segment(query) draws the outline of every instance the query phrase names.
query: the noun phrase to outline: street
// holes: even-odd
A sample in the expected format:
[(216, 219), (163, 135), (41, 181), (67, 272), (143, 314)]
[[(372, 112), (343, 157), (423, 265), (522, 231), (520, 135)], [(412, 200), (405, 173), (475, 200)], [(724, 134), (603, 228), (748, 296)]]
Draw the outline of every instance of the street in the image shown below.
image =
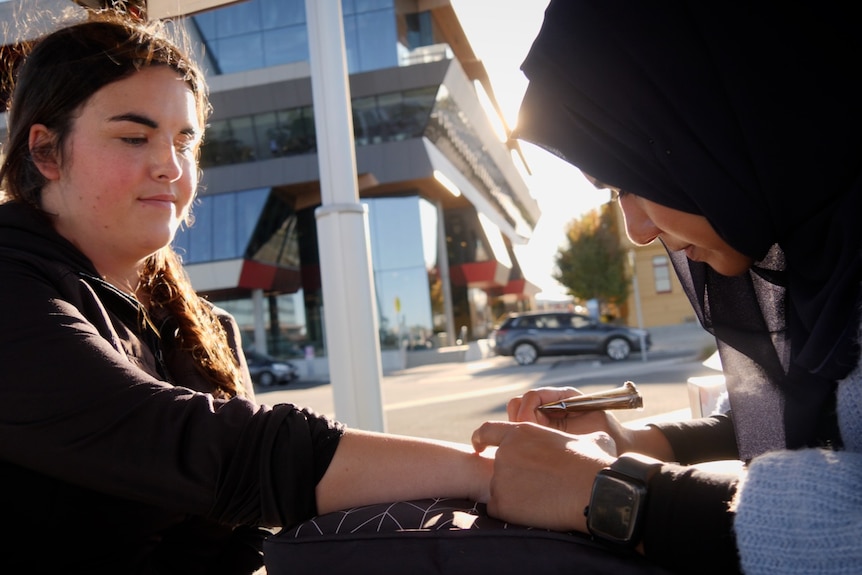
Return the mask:
[[(689, 406), (686, 383), (688, 377), (716, 374), (691, 356), (668, 357), (658, 354), (645, 361), (636, 356), (621, 362), (601, 362), (595, 357), (544, 358), (531, 366), (519, 366), (509, 357), (493, 357), (478, 361), (420, 366), (384, 376), (381, 383), (387, 432), (459, 442), (468, 442), (472, 431), (486, 420), (506, 420), (506, 402), (512, 397), (534, 387), (572, 385), (585, 392), (599, 391), (619, 386), (626, 380), (635, 381), (644, 399), (644, 409), (615, 412), (621, 421), (631, 421), (670, 415), (688, 418), (686, 410)], [(258, 401), (267, 404), (290, 402), (333, 416), (332, 386), (328, 383), (299, 381), (288, 386), (256, 391)]]

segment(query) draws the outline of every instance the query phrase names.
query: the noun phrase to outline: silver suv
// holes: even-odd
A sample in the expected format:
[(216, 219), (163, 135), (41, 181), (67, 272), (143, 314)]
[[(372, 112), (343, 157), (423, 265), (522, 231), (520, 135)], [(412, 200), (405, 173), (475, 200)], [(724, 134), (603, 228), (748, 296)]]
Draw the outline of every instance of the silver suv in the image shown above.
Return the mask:
[(491, 334), (490, 344), (496, 355), (511, 356), (521, 365), (533, 364), (541, 356), (588, 354), (602, 354), (616, 361), (627, 359), (632, 351), (641, 351), (642, 344), (648, 351), (651, 345), (651, 338), (648, 331), (615, 324), (597, 322), (588, 316), (570, 312), (529, 312), (509, 315), (501, 325)]

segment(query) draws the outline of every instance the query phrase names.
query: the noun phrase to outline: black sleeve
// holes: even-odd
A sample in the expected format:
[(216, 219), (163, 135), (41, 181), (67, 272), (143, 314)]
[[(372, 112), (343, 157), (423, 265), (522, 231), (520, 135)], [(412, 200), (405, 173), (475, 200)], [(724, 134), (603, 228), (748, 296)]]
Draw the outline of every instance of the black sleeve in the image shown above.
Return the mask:
[(0, 247), (0, 399), (0, 460), (55, 482), (181, 514), (199, 516), (227, 525), (245, 524), (275, 526), (292, 524), (316, 514), (315, 486), (329, 464), (343, 433), (343, 426), (327, 418), (292, 405), (264, 406), (240, 397), (226, 400), (161, 381), (142, 368), (136, 343), (112, 336), (115, 318), (106, 311), (102, 301), (84, 287), (59, 288), (52, 274), (22, 258), (7, 258)]
[(729, 507), (736, 490), (738, 478), (734, 475), (708, 472), (700, 469), (667, 463), (650, 481), (649, 486), (643, 543), (646, 556), (652, 561), (679, 573), (718, 574), (726, 575), (740, 573), (739, 561), (732, 527), (733, 515)]
[(255, 417), (267, 416), (265, 430), (256, 430), (241, 439), (243, 449), (237, 451), (223, 482), (214, 507), (210, 515), (217, 520), (232, 523), (253, 523), (271, 527), (288, 527), (317, 515), (315, 488), (330, 464), (344, 431), (343, 424), (315, 413), (309, 409), (302, 409), (290, 404), (279, 404), (271, 407), (261, 406)]
[(677, 462), (686, 465), (708, 461), (727, 460), (737, 460), (739, 456), (733, 422), (729, 415), (717, 415), (708, 417), (671, 423), (660, 423), (651, 425), (664, 433), (671, 445)]

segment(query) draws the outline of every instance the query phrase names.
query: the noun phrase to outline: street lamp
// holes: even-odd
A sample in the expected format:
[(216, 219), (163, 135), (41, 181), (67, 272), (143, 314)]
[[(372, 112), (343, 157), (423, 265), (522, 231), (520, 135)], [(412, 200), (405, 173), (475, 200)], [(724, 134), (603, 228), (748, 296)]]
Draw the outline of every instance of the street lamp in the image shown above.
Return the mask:
[(628, 259), (632, 275), (633, 297), (635, 306), (637, 321), (637, 326), (639, 329), (639, 336), (642, 361), (647, 361), (646, 341), (644, 329), (640, 295), (639, 290), (639, 286), (635, 262), (635, 253), (634, 249), (628, 249)]

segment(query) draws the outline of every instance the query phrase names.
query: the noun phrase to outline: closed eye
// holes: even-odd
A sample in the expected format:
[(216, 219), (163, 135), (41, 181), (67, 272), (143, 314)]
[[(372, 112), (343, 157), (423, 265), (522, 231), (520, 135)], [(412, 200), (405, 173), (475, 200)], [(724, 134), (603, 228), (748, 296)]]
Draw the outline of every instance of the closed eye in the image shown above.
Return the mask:
[(186, 153), (195, 151), (199, 142), (197, 139), (190, 139), (181, 140), (175, 143), (175, 147), (179, 153)]
[(609, 187), (606, 188), (610, 190), (611, 197), (611, 201), (616, 201), (628, 194), (629, 193), (625, 191), (617, 188)]

